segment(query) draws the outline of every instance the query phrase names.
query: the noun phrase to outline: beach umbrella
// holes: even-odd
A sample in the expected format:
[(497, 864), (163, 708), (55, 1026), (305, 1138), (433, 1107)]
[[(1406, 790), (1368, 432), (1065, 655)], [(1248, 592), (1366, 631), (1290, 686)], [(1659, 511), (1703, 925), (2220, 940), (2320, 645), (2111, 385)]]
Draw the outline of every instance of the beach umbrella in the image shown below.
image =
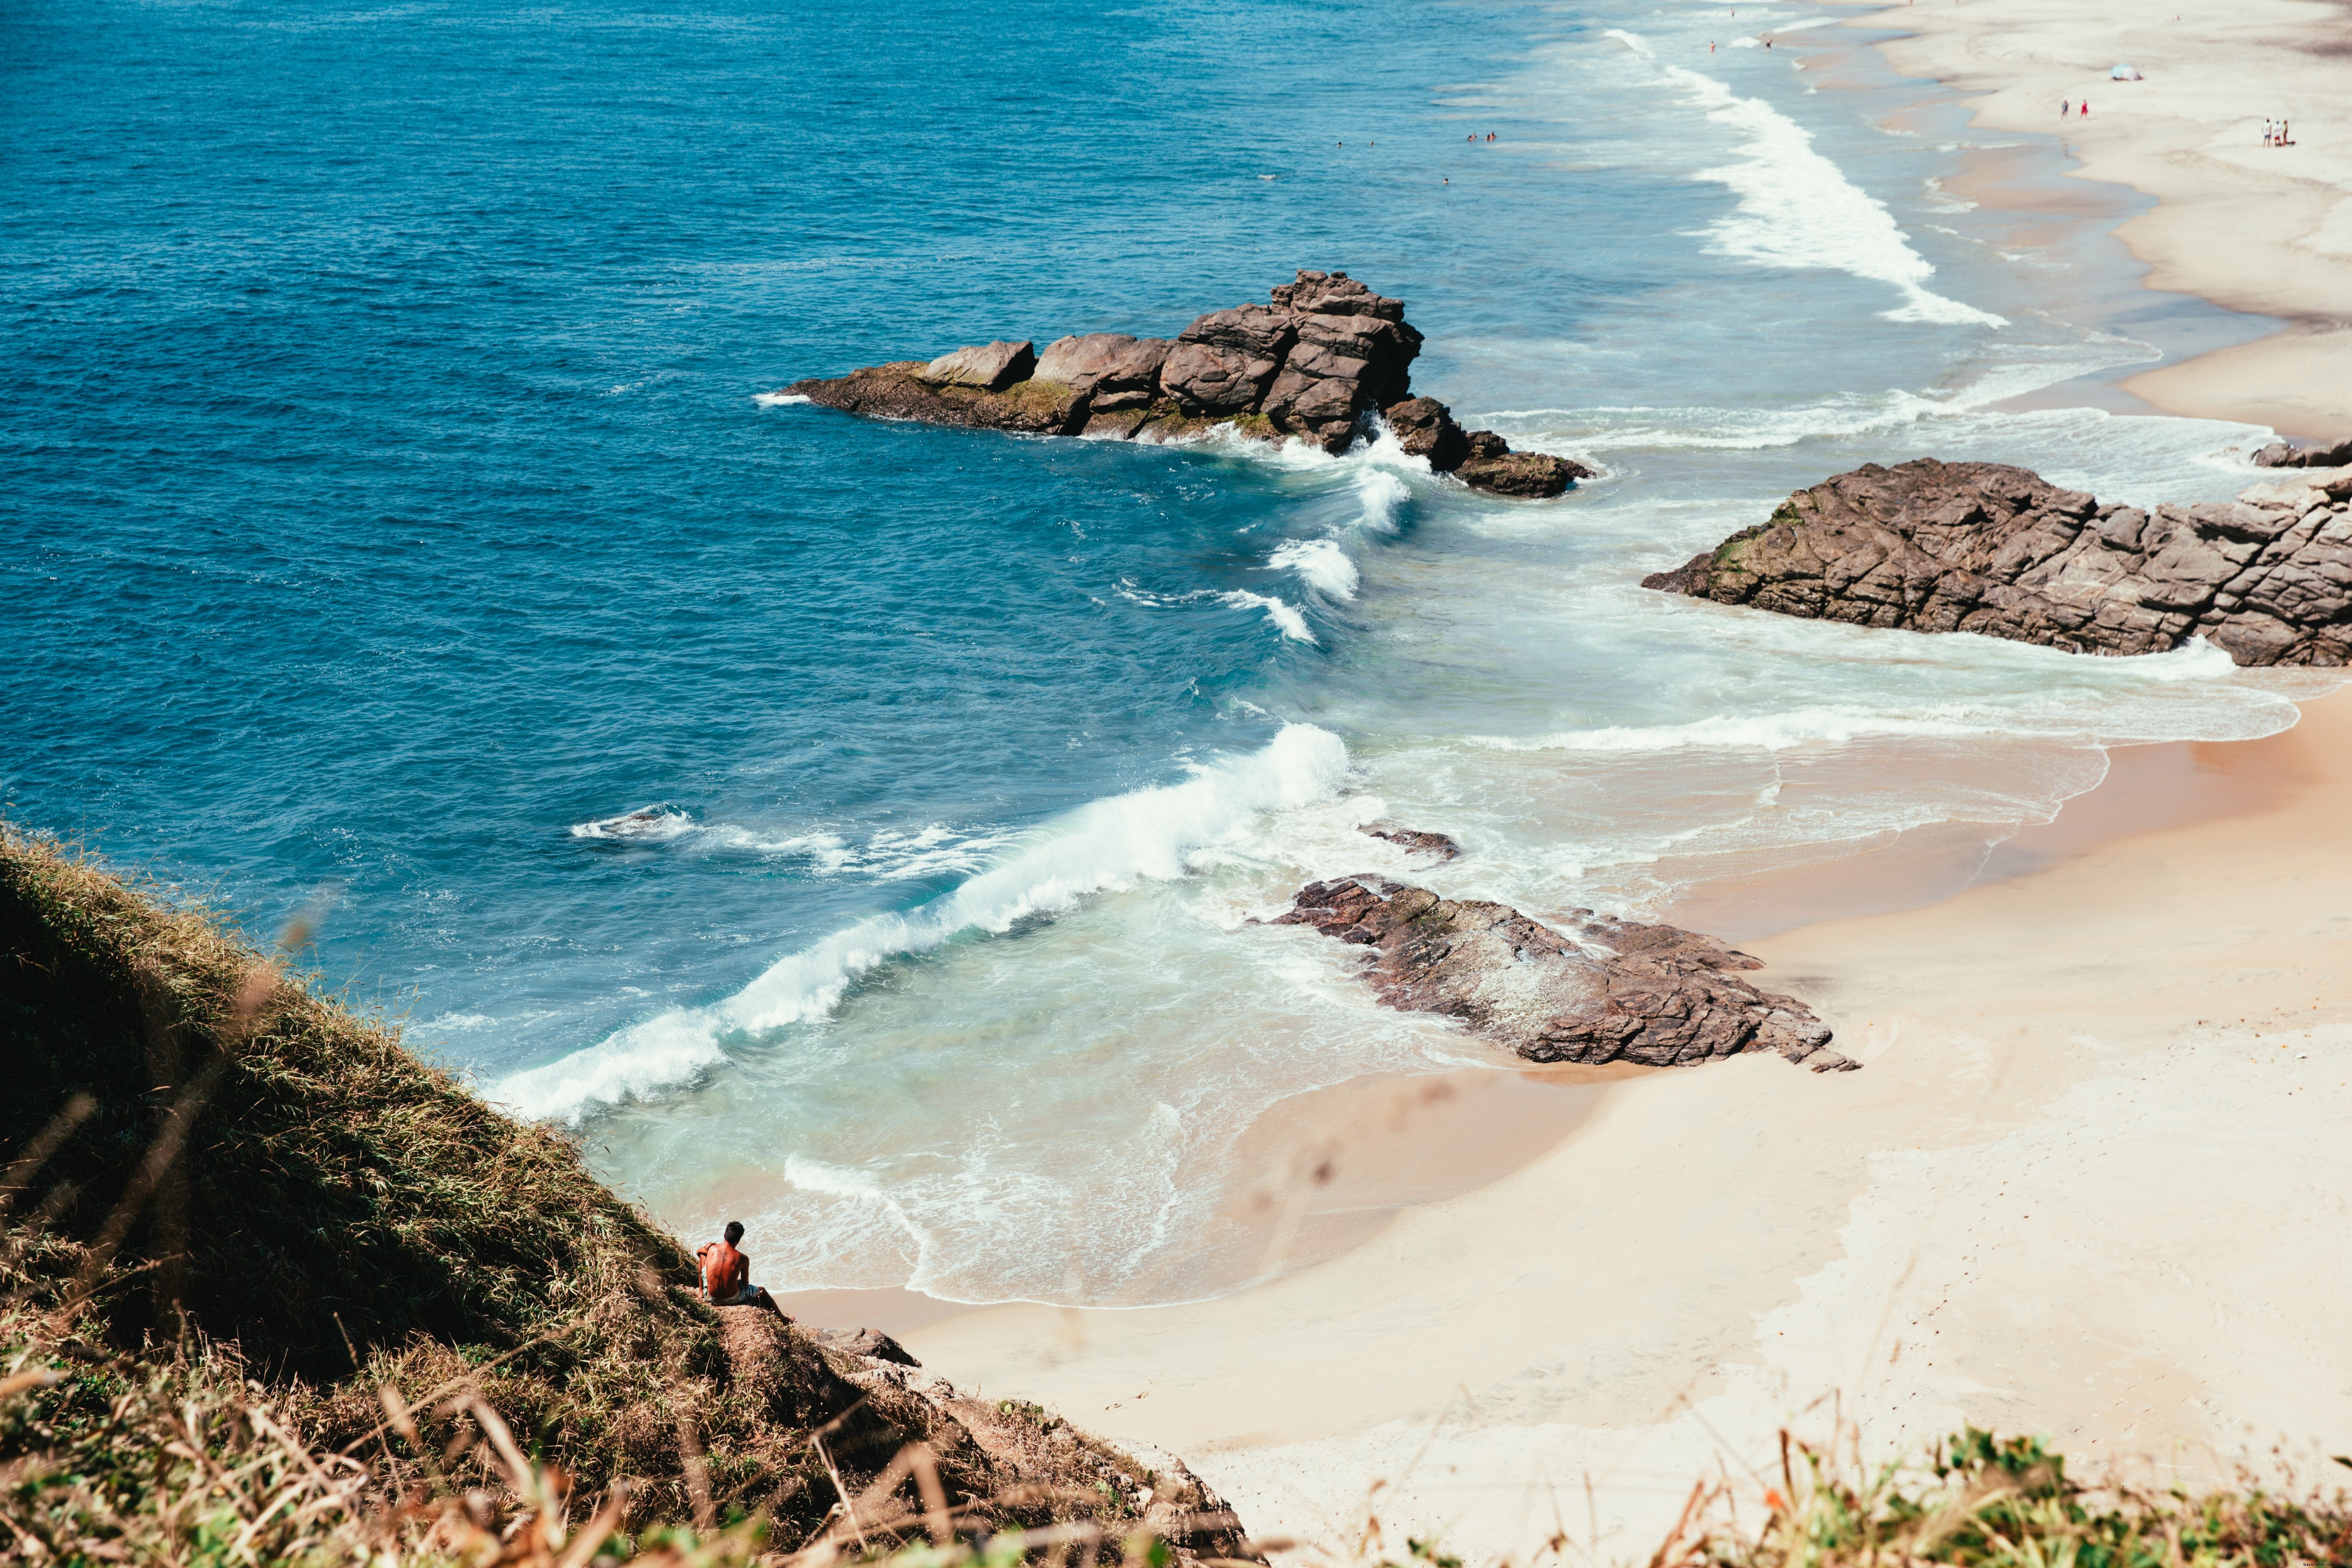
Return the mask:
[(2134, 81), (2144, 79), (2140, 72), (2134, 67), (2128, 64), (2119, 63), (2111, 69), (2110, 78), (2115, 80)]

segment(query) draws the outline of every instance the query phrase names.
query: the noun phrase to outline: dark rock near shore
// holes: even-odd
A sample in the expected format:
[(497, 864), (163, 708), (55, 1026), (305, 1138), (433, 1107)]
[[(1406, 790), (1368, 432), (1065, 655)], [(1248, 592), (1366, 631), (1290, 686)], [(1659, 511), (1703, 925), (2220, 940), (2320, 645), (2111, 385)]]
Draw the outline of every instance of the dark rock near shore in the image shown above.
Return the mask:
[(1405, 452), (1426, 458), (1434, 471), (1452, 472), (1472, 455), (1466, 434), (1453, 419), (1446, 405), (1433, 397), (1418, 396), (1391, 404), (1382, 413)]
[(1376, 823), (1360, 826), (1359, 831), (1368, 836), (1394, 843), (1414, 852), (1430, 852), (1439, 854), (1444, 861), (1457, 858), (1462, 852), (1458, 844), (1448, 836), (1438, 833), (1402, 828), (1391, 824)]
[(1591, 471), (1554, 457), (1512, 454), (1501, 437), (1483, 432), (1491, 450), (1477, 452), (1441, 403), (1411, 395), (1410, 367), (1424, 340), (1404, 319), (1404, 306), (1340, 272), (1299, 271), (1295, 280), (1271, 289), (1269, 302), (1206, 312), (1171, 342), (1092, 332), (1057, 339), (1038, 357), (1028, 342), (964, 347), (929, 362), (869, 367), (841, 378), (803, 380), (787, 389), (819, 404), (858, 414), (1025, 432), (1146, 440), (1188, 437), (1219, 426), (1261, 438), (1299, 437), (1337, 455), (1355, 445), (1374, 412), (1390, 410), (1407, 448), (1445, 473), (1478, 459), (1462, 477), (1474, 487), (1516, 496), (1554, 496)]
[(1801, 1002), (1758, 989), (1731, 972), (1759, 969), (1759, 962), (1697, 933), (1575, 911), (1569, 932), (1557, 931), (1498, 902), (1446, 900), (1434, 892), (1368, 874), (1309, 884), (1276, 924), (1305, 924), (1369, 950), (1364, 974), (1388, 1006), (1453, 1016), (1532, 1061), (1681, 1066), (1767, 1049), (1818, 1071), (1852, 1070), (1860, 1065), (1827, 1048), (1832, 1032)]
[(2300, 447), (2284, 441), (2272, 443), (2258, 450), (2251, 459), (2255, 466), (2266, 468), (2333, 468), (2352, 466), (2352, 437), (2331, 446)]
[(2352, 657), (2352, 474), (2251, 488), (2235, 502), (2158, 506), (2152, 513), (2053, 487), (2022, 468), (1920, 458), (1889, 469), (1873, 464), (1795, 494), (1763, 524), (1743, 531), (1679, 568), (1644, 579), (1644, 586), (1802, 616), (1933, 632), (1964, 631), (2092, 653), (2134, 655), (2171, 649), (2201, 634), (2242, 665), (2344, 666)]
[(1506, 452), (1496, 457), (1473, 457), (1455, 470), (1466, 485), (1495, 493), (1526, 499), (1541, 499), (1560, 495), (1577, 479), (1591, 477), (1591, 470), (1572, 461), (1547, 454)]

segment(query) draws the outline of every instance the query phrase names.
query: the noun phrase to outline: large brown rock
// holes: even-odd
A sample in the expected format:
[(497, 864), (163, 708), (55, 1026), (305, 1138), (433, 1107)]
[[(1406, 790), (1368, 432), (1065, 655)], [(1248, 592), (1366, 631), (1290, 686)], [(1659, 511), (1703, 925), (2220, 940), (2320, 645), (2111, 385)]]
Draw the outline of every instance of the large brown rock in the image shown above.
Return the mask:
[(1334, 455), (1346, 451), (1354, 440), (1364, 399), (1360, 381), (1347, 377), (1320, 377), (1297, 366), (1295, 363), (1284, 368), (1262, 401), (1261, 409), (1276, 429), (1309, 439)]
[(1761, 968), (1759, 962), (1701, 934), (1575, 911), (1564, 934), (1496, 902), (1451, 899), (1370, 874), (1309, 884), (1275, 924), (1305, 924), (1368, 950), (1363, 973), (1388, 1006), (1451, 1016), (1531, 1060), (1679, 1066), (1767, 1049), (1819, 1071), (1851, 1070), (1859, 1065), (1827, 1047), (1832, 1032), (1801, 1002), (1758, 989), (1732, 973)]
[(1000, 342), (961, 348), (928, 362), (919, 377), (932, 386), (958, 385), (995, 393), (1033, 376), (1038, 363), (1031, 342)]
[(2352, 476), (2315, 475), (2315, 482), (2255, 487), (2236, 502), (2159, 506), (2151, 513), (2057, 488), (2022, 468), (1920, 458), (1891, 468), (1870, 465), (1792, 495), (1769, 520), (1643, 585), (1791, 615), (1932, 632), (1971, 632), (2084, 652), (2131, 655), (2168, 650), (2202, 634), (2242, 665), (2344, 665), (2352, 655)]
[(1039, 355), (1034, 379), (1061, 382), (1091, 395), (1093, 412), (1099, 414), (1149, 405), (1157, 395), (1159, 372), (1171, 345), (1166, 340), (1139, 339), (1125, 334), (1096, 333), (1057, 339)]
[(1423, 396), (1399, 401), (1383, 409), (1383, 416), (1406, 453), (1425, 458), (1434, 472), (1449, 472), (1457, 468), (1471, 456), (1466, 433), (1454, 421), (1446, 405), (1433, 398)]
[(1269, 294), (1276, 309), (1302, 314), (1360, 315), (1402, 323), (1404, 304), (1401, 300), (1381, 297), (1343, 271), (1329, 273), (1301, 269), (1292, 283), (1276, 287)]
[(1255, 411), (1280, 367), (1277, 358), (1254, 356), (1240, 350), (1201, 342), (1180, 340), (1171, 350), (1160, 371), (1160, 388), (1188, 414), (1234, 415)]
[(1075, 435), (1086, 426), (1089, 411), (1089, 396), (1066, 385), (1031, 378), (993, 393), (959, 384), (934, 385), (923, 378), (929, 365), (922, 362), (904, 362), (858, 370), (843, 378), (805, 380), (786, 389), (818, 404), (867, 416), (1032, 434)]
[(1209, 312), (1196, 319), (1179, 334), (1178, 342), (1213, 345), (1232, 351), (1244, 358), (1272, 360), (1278, 363), (1295, 340), (1295, 329), (1289, 314), (1255, 304)]
[(1506, 447), (1499, 455), (1474, 455), (1457, 467), (1455, 474), (1473, 489), (1521, 499), (1545, 499), (1564, 493), (1576, 479), (1592, 477), (1592, 470), (1574, 461), (1548, 454), (1512, 452)]
[(1338, 455), (1354, 445), (1374, 410), (1398, 411), (1389, 421), (1412, 452), (1429, 458), (1437, 472), (1461, 470), (1466, 482), (1499, 494), (1553, 496), (1590, 471), (1555, 458), (1513, 454), (1498, 436), (1463, 433), (1440, 403), (1411, 396), (1410, 370), (1423, 339), (1404, 319), (1403, 301), (1378, 294), (1344, 273), (1305, 270), (1270, 291), (1270, 302), (1210, 311), (1197, 318), (1171, 342), (1110, 333), (1076, 334), (1053, 341), (1040, 358), (1027, 342), (964, 347), (933, 361), (870, 367), (836, 379), (803, 381), (788, 389), (825, 405), (883, 416), (1031, 432), (1148, 440), (1185, 439), (1222, 426), (1264, 439), (1298, 437)]
[(2254, 453), (2252, 459), (2254, 465), (2266, 468), (2334, 468), (2352, 465), (2352, 437), (2330, 446), (2298, 447), (2284, 441), (2271, 443)]

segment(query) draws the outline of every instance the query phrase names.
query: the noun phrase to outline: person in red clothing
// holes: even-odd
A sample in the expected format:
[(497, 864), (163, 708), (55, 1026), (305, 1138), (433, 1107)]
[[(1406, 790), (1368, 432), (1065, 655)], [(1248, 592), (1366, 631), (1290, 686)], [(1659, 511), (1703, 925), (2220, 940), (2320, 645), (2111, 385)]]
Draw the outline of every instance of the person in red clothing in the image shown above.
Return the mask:
[(745, 1231), (740, 1222), (729, 1222), (722, 1241), (706, 1244), (697, 1251), (705, 1298), (715, 1305), (754, 1305), (778, 1310), (765, 1289), (753, 1286), (749, 1281), (750, 1258), (737, 1247)]

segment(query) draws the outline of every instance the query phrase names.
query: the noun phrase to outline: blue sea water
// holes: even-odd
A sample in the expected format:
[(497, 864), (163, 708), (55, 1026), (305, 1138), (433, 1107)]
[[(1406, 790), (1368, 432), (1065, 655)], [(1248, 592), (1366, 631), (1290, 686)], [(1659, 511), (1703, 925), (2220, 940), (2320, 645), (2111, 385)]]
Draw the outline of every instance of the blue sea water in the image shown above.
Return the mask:
[[(1801, 66), (1855, 40), (1810, 5), (1771, 4), (1772, 51), (1713, 6), (1204, 0), (1145, 6), (868, 5), (27, 3), (0, 15), (0, 782), (6, 811), (240, 910), (260, 934), (311, 908), (324, 977), (409, 1019), (411, 1042), (524, 1110), (586, 1124), (604, 1166), (681, 1226), (735, 1211), (763, 1219), (775, 1285), (914, 1285), (953, 1299), (1149, 1300), (1218, 1285), (1186, 1266), (1227, 1196), (1219, 1160), (1285, 1098), (1360, 1073), (1490, 1059), (1443, 1025), (1377, 1011), (1312, 942), (1249, 926), (1307, 875), (1406, 863), (1353, 829), (1382, 811), (1464, 838), (1461, 891), (1665, 915), (1706, 888), (1961, 827), (1985, 842), (2095, 781), (2113, 741), (2261, 734), (2291, 720), (2281, 694), (2205, 651), (2124, 662), (1780, 622), (1643, 595), (1633, 584), (1835, 470), (1924, 453), (2021, 460), (2108, 496), (2227, 495), (2260, 431), (2005, 401), (2155, 354), (2123, 321), (2069, 311), (2066, 268), (2021, 263), (1996, 221), (1940, 191), (1956, 143), (1880, 123), (1918, 95), (1895, 80), (1820, 92)], [(1475, 498), (1385, 444), (1342, 459), (1225, 443), (1157, 448), (871, 424), (762, 395), (801, 377), (985, 340), (1109, 329), (1166, 335), (1304, 267), (1342, 267), (1407, 304), (1428, 342), (1415, 384), (1524, 445), (1581, 456), (1605, 478), (1542, 506)]]

